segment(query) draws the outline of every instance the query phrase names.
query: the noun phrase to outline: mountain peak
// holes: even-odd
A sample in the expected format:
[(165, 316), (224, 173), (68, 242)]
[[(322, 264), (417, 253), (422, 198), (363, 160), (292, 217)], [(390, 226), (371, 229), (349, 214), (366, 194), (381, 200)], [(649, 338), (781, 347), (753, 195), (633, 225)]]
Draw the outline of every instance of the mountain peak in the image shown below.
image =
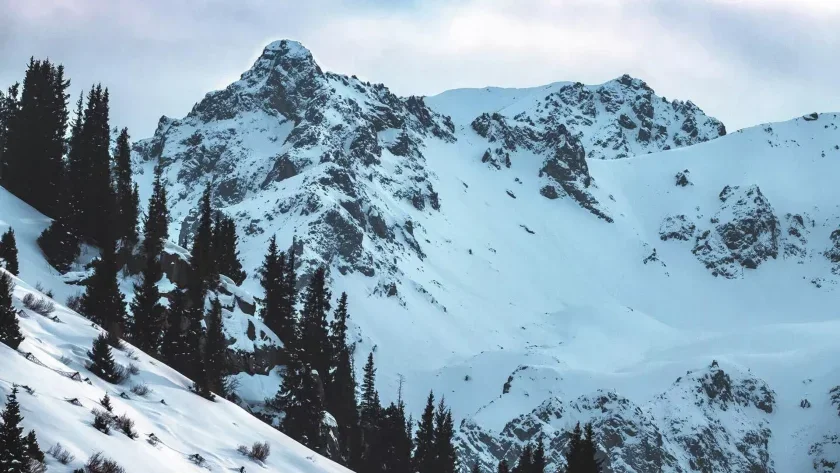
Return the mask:
[(261, 57), (268, 55), (275, 57), (278, 53), (284, 57), (305, 59), (307, 58), (311, 59), (312, 55), (310, 50), (306, 48), (303, 44), (297, 41), (286, 39), (274, 41), (268, 44), (264, 49)]

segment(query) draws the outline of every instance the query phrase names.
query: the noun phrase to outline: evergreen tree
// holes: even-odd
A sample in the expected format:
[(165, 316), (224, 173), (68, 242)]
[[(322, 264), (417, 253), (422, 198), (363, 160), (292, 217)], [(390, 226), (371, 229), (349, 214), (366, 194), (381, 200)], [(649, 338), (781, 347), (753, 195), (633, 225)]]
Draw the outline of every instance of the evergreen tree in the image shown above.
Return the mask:
[(193, 389), (197, 394), (209, 399), (213, 398), (204, 354), (201, 348), (202, 340), (205, 336), (205, 331), (202, 324), (203, 314), (203, 306), (193, 306), (188, 310), (189, 320), (189, 324), (186, 335), (186, 348), (185, 361), (188, 361), (188, 365), (184, 374), (190, 377), (194, 381)]
[(169, 215), (167, 205), (167, 191), (162, 179), (163, 168), (159, 163), (155, 168), (152, 194), (149, 200), (147, 211), (144, 220), (144, 232), (143, 251), (148, 259), (150, 256), (159, 257), (163, 249), (165, 242), (168, 237), (168, 231)]
[(131, 249), (138, 240), (137, 228), (139, 209), (139, 205), (136, 188), (133, 184), (132, 177), (129, 136), (127, 128), (123, 128), (118, 136), (114, 153), (114, 174), (116, 206), (117, 212), (115, 216), (116, 236), (121, 243), (123, 248)]
[(7, 398), (5, 408), (0, 416), (2, 420), (2, 425), (0, 425), (0, 471), (7, 473), (28, 473), (29, 459), (27, 452), (26, 440), (23, 436), (23, 429), (20, 425), (22, 421), (19, 404), (17, 400), (17, 387), (13, 387), (11, 393)]
[(208, 290), (215, 288), (218, 284), (218, 274), (212, 251), (213, 230), (212, 225), (212, 217), (211, 188), (209, 183), (205, 189), (200, 205), (199, 223), (195, 232), (190, 257), (190, 296), (194, 305), (200, 307), (203, 312), (205, 298)]
[(3, 178), (6, 167), (6, 159), (4, 158), (10, 131), (13, 131), (13, 121), (19, 109), (19, 99), (18, 97), (20, 84), (16, 83), (8, 88), (5, 96), (0, 90), (0, 184), (3, 184)]
[(158, 351), (163, 333), (164, 315), (165, 309), (160, 302), (161, 296), (158, 285), (163, 273), (159, 258), (153, 254), (150, 258), (147, 254), (145, 264), (140, 281), (134, 284), (134, 290), (135, 296), (130, 305), (133, 321), (131, 337), (132, 342), (141, 350), (153, 356)]
[(583, 444), (582, 431), (579, 423), (577, 423), (571, 434), (569, 439), (565, 456), (567, 465), (565, 473), (583, 473), (584, 463), (582, 455)]
[(451, 410), (446, 407), (443, 397), (438, 406), (435, 417), (434, 447), (438, 473), (455, 473), (458, 467), (457, 453), (453, 444), (455, 431)]
[(207, 337), (205, 349), (205, 357), (207, 370), (208, 386), (210, 390), (224, 396), (226, 395), (224, 379), (225, 369), (225, 353), (227, 346), (227, 342), (224, 333), (222, 307), (218, 297), (211, 302), (211, 307), (207, 315)]
[(601, 473), (601, 463), (596, 459), (597, 449), (594, 436), (593, 428), (591, 423), (586, 423), (584, 430), (584, 437), (581, 443), (580, 455), (581, 459), (581, 473)]
[(360, 417), (359, 421), (363, 448), (361, 454), (361, 471), (381, 471), (385, 460), (385, 443), (389, 440), (385, 435), (382, 429), (383, 425), (383, 414), (378, 393), (375, 387), (375, 375), (376, 371), (374, 363), (373, 353), (370, 353), (364, 368), (363, 381), (361, 390)]
[(84, 204), (84, 225), (83, 234), (90, 238), (101, 248), (116, 248), (116, 243), (120, 236), (115, 225), (105, 225), (104, 222), (116, 222), (118, 217), (116, 198), (112, 185), (111, 172), (109, 110), (109, 91), (98, 85), (92, 92), (93, 96), (89, 101), (89, 108), (85, 113), (85, 120), (82, 132), (85, 149), (88, 153), (90, 174), (87, 178), (87, 198)]
[(125, 330), (126, 311), (124, 298), (119, 289), (117, 278), (118, 274), (115, 251), (113, 247), (104, 247), (100, 258), (93, 263), (94, 271), (91, 277), (86, 281), (86, 290), (81, 299), (81, 312), (94, 322), (100, 325), (108, 331), (110, 341), (115, 347)]
[(52, 64), (49, 60), (37, 61), (32, 58), (27, 68), (19, 101), (15, 101), (12, 112), (5, 126), (4, 147), (2, 169), (4, 187), (46, 215), (57, 216), (63, 170), (63, 141), (67, 123), (67, 99), (66, 90), (69, 86), (69, 81), (65, 80), (63, 66)]
[(302, 330), (302, 353), (305, 362), (312, 366), (318, 373), (326, 391), (330, 391), (329, 382), (329, 377), (332, 353), (328, 330), (327, 315), (330, 309), (330, 292), (326, 285), (326, 271), (324, 267), (320, 267), (314, 273), (307, 288), (301, 322)]
[(187, 374), (189, 363), (188, 350), (184, 328), (187, 321), (187, 296), (182, 290), (176, 289), (170, 296), (169, 308), (166, 313), (166, 327), (161, 346), (161, 355), (163, 359), (170, 366), (183, 374)]
[(547, 465), (547, 461), (545, 453), (545, 439), (541, 433), (537, 441), (536, 447), (533, 451), (532, 472), (535, 473), (544, 473)]
[(26, 447), (28, 456), (31, 461), (33, 460), (40, 463), (45, 463), (45, 456), (43, 452), (40, 448), (37, 439), (36, 434), (34, 430), (30, 430), (25, 439)]
[(417, 473), (438, 473), (438, 467), (436, 441), (435, 436), (436, 431), (435, 426), (435, 415), (434, 394), (430, 392), (427, 403), (418, 426), (415, 438), (415, 449), (413, 461), (414, 465), (414, 471)]
[(477, 460), (473, 465), (472, 470), (471, 468), (471, 473), (481, 473), (481, 469), (480, 464)]
[(284, 253), (278, 253), (276, 239), (273, 235), (269, 242), (269, 246), (262, 265), (259, 271), (261, 285), (265, 294), (261, 311), (261, 317), (266, 324), (280, 339), (287, 349), (291, 349), (295, 339), (295, 321), (292, 313), (284, 312), (285, 305), (284, 301), (287, 295), (285, 284), (286, 273)]
[(14, 231), (11, 227), (0, 238), (0, 263), (4, 263), (5, 269), (14, 275), (19, 275), (18, 253)]
[(17, 311), (13, 308), (12, 301), (12, 294), (13, 284), (11, 276), (6, 271), (0, 270), (0, 342), (5, 344), (13, 349), (17, 349), (24, 338), (21, 332), (17, 318)]
[(525, 445), (522, 451), (518, 460), (517, 464), (513, 470), (513, 473), (532, 473), (533, 469), (533, 457), (534, 453), (533, 446), (530, 442)]
[(379, 434), (381, 441), (382, 454), (380, 455), (384, 472), (411, 472), (411, 454), (413, 447), (409, 422), (406, 418), (404, 405), (401, 399), (396, 403), (391, 403), (383, 412), (380, 422)]
[(278, 392), (273, 403), (276, 408), (282, 410), (285, 415), (281, 424), (281, 430), (288, 436), (313, 450), (323, 452), (323, 440), (321, 434), (321, 425), (324, 410), (311, 367), (304, 362), (297, 356), (292, 356), (286, 367), (281, 388)]
[(87, 353), (90, 360), (88, 368), (90, 371), (102, 379), (112, 383), (118, 382), (120, 377), (119, 370), (113, 358), (109, 342), (109, 338), (105, 333), (102, 333), (93, 341), (92, 350)]
[[(330, 389), (326, 393), (327, 409), (335, 418), (338, 425), (339, 440), (342, 450), (341, 455), (347, 462), (356, 453), (351, 450), (357, 449), (356, 444), (359, 435), (359, 416), (356, 395), (356, 384), (352, 364), (352, 348), (348, 346), (346, 338), (347, 330), (347, 295), (342, 293), (337, 308), (334, 313), (334, 320), (330, 326), (330, 336), (333, 357), (331, 367)], [(404, 433), (405, 427), (404, 408), (401, 404), (396, 407), (401, 407), (403, 417), (401, 427)]]
[(294, 239), (291, 248), (285, 255), (285, 274), (282, 280), (282, 287), (280, 300), (279, 319), (281, 321), (280, 330), (288, 332), (286, 336), (291, 340), (296, 339), (296, 311), (295, 306), (298, 300), (297, 287), (296, 262), (295, 250), (296, 242)]
[(499, 463), (498, 466), (497, 473), (510, 473), (510, 469), (508, 464), (506, 460), (502, 459)]
[(104, 396), (100, 401), (100, 405), (109, 413), (113, 411), (113, 406), (112, 406), (110, 398), (106, 392)]
[(236, 226), (233, 219), (219, 212), (216, 219), (213, 229), (213, 241), (212, 246), (214, 257), (216, 258), (215, 265), (219, 273), (228, 276), (239, 286), (245, 280), (246, 274), (239, 259), (239, 254), (237, 248), (237, 240)]

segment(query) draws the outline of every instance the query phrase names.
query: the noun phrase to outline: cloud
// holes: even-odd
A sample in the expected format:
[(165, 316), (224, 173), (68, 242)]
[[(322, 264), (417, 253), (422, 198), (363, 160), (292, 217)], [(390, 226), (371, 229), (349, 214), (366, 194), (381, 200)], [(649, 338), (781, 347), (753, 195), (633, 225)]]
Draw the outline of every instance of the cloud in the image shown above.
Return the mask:
[(600, 83), (626, 72), (645, 79), (657, 92), (670, 98), (690, 99), (725, 122), (732, 129), (773, 120), (783, 120), (815, 110), (840, 110), (840, 96), (835, 85), (840, 69), (836, 52), (840, 43), (840, 2), (764, 0), (421, 0), (343, 2), (338, 0), (288, 1), (154, 0), (42, 0), (35, 2), (0, 0), (0, 10), (10, 12), (0, 24), (0, 85), (19, 79), (29, 55), (48, 56), (65, 64), (76, 88), (82, 88), (97, 80), (112, 88), (114, 124), (128, 125), (136, 138), (150, 135), (160, 115), (183, 116), (203, 94), (237, 79), (270, 40), (287, 37), (303, 41), (325, 69), (384, 83), (400, 94), (431, 94), (455, 87), (506, 86), (532, 86), (560, 80)]

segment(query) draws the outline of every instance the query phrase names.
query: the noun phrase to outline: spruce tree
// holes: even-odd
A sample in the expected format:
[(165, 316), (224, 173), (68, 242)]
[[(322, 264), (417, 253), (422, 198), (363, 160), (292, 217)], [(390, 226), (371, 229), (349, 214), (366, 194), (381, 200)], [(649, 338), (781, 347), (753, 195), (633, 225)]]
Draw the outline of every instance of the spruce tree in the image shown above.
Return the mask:
[(26, 439), (23, 435), (23, 429), (20, 425), (22, 421), (19, 404), (17, 400), (17, 387), (13, 387), (11, 392), (6, 401), (6, 405), (0, 417), (2, 420), (2, 425), (0, 425), (0, 471), (7, 473), (28, 473), (29, 461), (29, 457), (27, 451)]
[(0, 90), (0, 184), (4, 183), (4, 173), (7, 167), (6, 157), (6, 149), (10, 134), (14, 129), (14, 120), (18, 112), (19, 106), (19, 83), (16, 83), (8, 88), (5, 96)]
[(413, 461), (414, 465), (414, 471), (418, 473), (438, 473), (437, 452), (435, 434), (435, 415), (434, 394), (430, 392), (427, 403), (418, 426), (415, 438), (415, 449)]
[(361, 389), (360, 416), (359, 422), (363, 446), (361, 457), (362, 471), (379, 471), (385, 459), (386, 444), (388, 440), (383, 431), (383, 414), (378, 393), (375, 386), (375, 379), (376, 369), (374, 363), (373, 353), (370, 353), (364, 368), (363, 381)]
[(567, 466), (566, 467), (565, 473), (583, 473), (584, 464), (583, 453), (583, 446), (582, 431), (579, 423), (577, 423), (570, 436), (567, 446), (567, 450), (565, 456)]
[(114, 175), (116, 206), (117, 212), (115, 216), (116, 236), (122, 247), (128, 249), (132, 248), (138, 239), (137, 228), (139, 211), (136, 190), (133, 184), (132, 177), (129, 136), (127, 128), (123, 128), (118, 136), (114, 153)]
[(101, 333), (93, 342), (92, 349), (87, 353), (90, 360), (88, 369), (97, 376), (108, 382), (115, 383), (119, 381), (120, 375), (112, 354), (108, 335)]
[(211, 303), (211, 307), (207, 315), (207, 338), (205, 348), (205, 356), (207, 371), (208, 386), (210, 390), (224, 396), (226, 396), (224, 379), (225, 371), (225, 352), (227, 347), (227, 343), (224, 332), (222, 306), (218, 298), (214, 298)]
[(186, 359), (189, 363), (184, 374), (190, 377), (194, 381), (193, 390), (204, 398), (212, 399), (212, 393), (204, 354), (201, 348), (202, 340), (205, 336), (205, 330), (202, 324), (203, 314), (203, 306), (194, 306), (188, 309), (189, 323), (186, 335)]
[(0, 238), (0, 263), (4, 264), (6, 270), (16, 276), (19, 275), (18, 253), (14, 231), (11, 227)]
[(437, 466), (437, 472), (442, 473), (455, 473), (458, 467), (457, 454), (453, 443), (455, 431), (451, 410), (447, 408), (442, 397), (435, 414), (434, 448)]
[(280, 339), (287, 349), (291, 349), (294, 339), (295, 320), (291, 317), (287, 317), (283, 310), (286, 295), (285, 282), (286, 273), (285, 266), (285, 253), (278, 253), (276, 237), (272, 236), (262, 265), (259, 271), (261, 285), (264, 291), (263, 305), (261, 309), (261, 317), (266, 324)]
[[(279, 319), (281, 321), (280, 330), (288, 332), (286, 336), (291, 340), (296, 339), (296, 311), (295, 307), (298, 301), (297, 284), (295, 247), (297, 242), (294, 239), (291, 248), (285, 255), (285, 273), (282, 279), (282, 287), (280, 300)], [(281, 252), (281, 260), (283, 254)]]
[(405, 407), (401, 399), (396, 403), (391, 403), (383, 412), (380, 422), (379, 434), (382, 448), (381, 463), (385, 472), (411, 472), (411, 455), (413, 444), (405, 413)]
[(100, 401), (100, 405), (109, 413), (113, 411), (113, 406), (112, 406), (110, 398), (106, 392), (104, 396)]
[(535, 473), (544, 473), (547, 465), (547, 461), (545, 453), (545, 439), (541, 433), (537, 440), (536, 447), (533, 451), (533, 456), (531, 472)]
[(134, 290), (135, 296), (130, 305), (133, 320), (131, 338), (132, 342), (141, 350), (152, 355), (157, 354), (163, 333), (164, 315), (165, 310), (160, 301), (161, 295), (157, 284), (164, 274), (158, 257), (153, 255), (152, 257), (146, 257), (146, 263), (142, 273), (140, 281), (134, 284)]
[(214, 289), (218, 284), (218, 274), (212, 251), (212, 242), (213, 238), (211, 188), (208, 183), (203, 194), (200, 204), (198, 227), (195, 232), (190, 257), (190, 296), (194, 305), (201, 307), (203, 312), (204, 300), (208, 290)]
[(124, 298), (119, 289), (117, 278), (118, 274), (115, 251), (112, 246), (102, 248), (101, 257), (93, 263), (94, 271), (92, 275), (86, 282), (86, 289), (81, 299), (81, 312), (90, 319), (108, 331), (110, 341), (115, 347), (125, 330), (126, 311)]
[(305, 362), (312, 366), (318, 373), (326, 391), (330, 391), (329, 382), (330, 369), (332, 354), (332, 349), (329, 338), (327, 316), (330, 309), (330, 292), (326, 285), (326, 271), (324, 267), (319, 267), (312, 276), (308, 285), (301, 319), (302, 333), (302, 352)]
[(183, 374), (187, 375), (189, 366), (188, 349), (186, 341), (186, 334), (183, 328), (187, 322), (188, 315), (187, 304), (187, 296), (182, 290), (176, 289), (170, 296), (169, 308), (166, 312), (166, 327), (161, 346), (161, 355), (164, 361), (170, 366)]
[(480, 464), (477, 460), (473, 465), (472, 470), (471, 468), (471, 473), (481, 473), (481, 469)]
[(597, 449), (592, 424), (587, 422), (584, 429), (584, 436), (582, 441), (580, 450), (581, 464), (581, 473), (601, 473), (601, 463), (596, 459)]
[(13, 282), (11, 276), (0, 268), (0, 342), (5, 344), (13, 349), (17, 349), (24, 339), (24, 337), (21, 332), (17, 318), (17, 313), (12, 304), (12, 298)]
[(502, 459), (498, 464), (497, 473), (510, 473), (510, 468), (506, 460)]
[(234, 220), (218, 211), (213, 230), (213, 241), (212, 245), (216, 268), (220, 274), (226, 275), (239, 285), (245, 280), (246, 274), (239, 259), (239, 254), (237, 248), (237, 241), (236, 226)]
[(25, 439), (27, 454), (30, 460), (31, 461), (35, 461), (39, 463), (45, 463), (45, 456), (43, 452), (40, 448), (38, 443), (36, 434), (34, 430), (30, 430)]
[[(346, 340), (348, 311), (346, 294), (342, 293), (337, 307), (334, 313), (334, 320), (330, 326), (330, 336), (333, 357), (330, 369), (330, 388), (326, 393), (327, 409), (335, 418), (338, 425), (339, 437), (339, 443), (342, 449), (342, 456), (347, 462), (356, 453), (352, 451), (356, 447), (355, 443), (359, 436), (359, 419), (358, 406), (356, 398), (356, 384), (352, 364), (352, 347), (348, 345)], [(404, 431), (405, 420), (403, 417), (402, 426)]]
[(529, 441), (524, 447), (521, 453), (517, 463), (513, 470), (513, 473), (531, 473), (533, 469), (533, 455), (534, 453), (533, 446)]
[(281, 388), (275, 397), (273, 404), (276, 408), (283, 411), (285, 415), (281, 425), (281, 430), (288, 436), (315, 451), (323, 452), (323, 440), (321, 434), (321, 426), (324, 410), (311, 367), (304, 362), (297, 356), (292, 356), (286, 367)]
[(144, 232), (143, 251), (147, 258), (153, 256), (158, 259), (163, 249), (165, 242), (168, 237), (168, 230), (169, 218), (167, 198), (167, 191), (162, 179), (163, 167), (159, 164), (155, 166), (152, 195), (149, 200), (146, 214), (144, 218)]

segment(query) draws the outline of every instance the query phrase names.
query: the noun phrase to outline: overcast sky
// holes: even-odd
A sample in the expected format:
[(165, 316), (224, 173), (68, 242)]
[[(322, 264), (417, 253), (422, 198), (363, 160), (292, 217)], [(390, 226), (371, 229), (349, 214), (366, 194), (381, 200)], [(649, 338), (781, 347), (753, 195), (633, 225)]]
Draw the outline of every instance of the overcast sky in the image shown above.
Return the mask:
[(692, 100), (708, 113), (721, 119), (731, 130), (770, 121), (784, 120), (814, 111), (840, 111), (840, 0), (289, 0), (0, 0), (0, 87), (21, 79), (29, 56), (48, 57), (65, 65), (75, 93), (98, 80), (111, 89), (113, 125), (128, 126), (134, 139), (151, 135), (161, 114), (181, 118), (207, 91), (222, 88), (247, 69), (270, 40), (294, 38), (309, 48), (323, 69), (384, 83), (399, 95), (432, 95), (451, 88), (493, 86), (524, 87), (564, 80), (600, 83), (626, 73), (646, 80), (660, 96)]

